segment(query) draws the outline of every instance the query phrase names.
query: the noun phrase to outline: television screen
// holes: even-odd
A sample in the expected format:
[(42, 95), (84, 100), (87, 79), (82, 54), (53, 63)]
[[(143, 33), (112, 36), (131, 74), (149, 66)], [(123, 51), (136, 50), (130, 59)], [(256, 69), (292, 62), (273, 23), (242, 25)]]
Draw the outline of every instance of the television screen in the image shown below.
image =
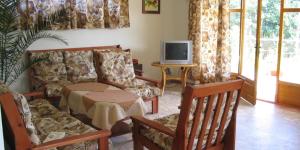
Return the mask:
[(188, 43), (166, 43), (165, 48), (165, 59), (170, 60), (187, 60), (188, 58)]

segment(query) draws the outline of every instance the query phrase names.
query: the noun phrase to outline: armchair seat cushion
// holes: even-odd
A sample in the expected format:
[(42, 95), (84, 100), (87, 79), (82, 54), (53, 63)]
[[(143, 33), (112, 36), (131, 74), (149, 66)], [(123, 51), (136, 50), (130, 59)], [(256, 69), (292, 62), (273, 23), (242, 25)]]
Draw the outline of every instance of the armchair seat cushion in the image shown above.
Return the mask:
[[(37, 99), (29, 102), (29, 106), (32, 114), (32, 121), (36, 128), (39, 137), (42, 143), (43, 143), (57, 139), (60, 139), (69, 136), (82, 134), (97, 131), (89, 126), (81, 122), (68, 114), (69, 113), (59, 111), (59, 110), (50, 104), (47, 100), (41, 99)], [(84, 150), (92, 150), (97, 149), (97, 141), (87, 141), (87, 142), (75, 144), (58, 148), (58, 149), (69, 150), (73, 149)]]
[[(165, 150), (171, 150), (174, 138), (156, 130), (155, 129), (145, 128), (146, 129), (141, 130), (142, 135), (144, 136), (156, 144), (161, 148)], [(156, 121), (175, 132), (176, 130), (179, 118), (179, 114), (173, 114), (171, 115), (157, 119), (153, 120)], [(209, 130), (208, 128), (205, 135), (205, 139), (203, 142), (202, 146), (205, 146), (206, 142), (206, 139), (208, 135)], [(188, 131), (189, 134), (190, 132), (192, 123), (190, 120)], [(195, 142), (193, 146), (195, 147), (197, 142)], [(197, 141), (198, 133), (195, 140), (196, 141)], [(216, 136), (217, 132), (216, 131), (214, 136)]]
[(144, 99), (149, 99), (160, 95), (160, 89), (157, 87), (146, 81), (138, 79), (134, 79), (130, 84), (125, 85), (127, 88), (125, 90), (133, 93), (143, 98)]
[(50, 82), (45, 85), (45, 89), (46, 87), (45, 91), (47, 96), (50, 97), (56, 97), (61, 96), (62, 92), (64, 86), (72, 84), (72, 82), (65, 80), (59, 80), (61, 81), (54, 82)]
[[(173, 141), (173, 137), (169, 136), (154, 129), (146, 128), (142, 130), (141, 129), (141, 134), (147, 138), (152, 141), (160, 147), (165, 150), (171, 150), (171, 148)], [(162, 124), (172, 130), (175, 131), (176, 129), (179, 117), (179, 114), (175, 114), (168, 116), (164, 117), (154, 120)]]

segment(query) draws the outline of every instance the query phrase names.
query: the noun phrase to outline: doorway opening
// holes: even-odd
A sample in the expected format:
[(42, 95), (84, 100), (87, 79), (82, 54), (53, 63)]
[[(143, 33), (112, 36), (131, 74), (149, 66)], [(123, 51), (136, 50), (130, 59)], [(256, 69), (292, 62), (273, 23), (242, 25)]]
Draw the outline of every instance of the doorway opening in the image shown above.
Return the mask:
[(278, 47), (279, 34), (280, 14), (280, 0), (262, 0), (261, 19), (261, 27), (260, 46), (258, 66), (257, 85), (257, 94), (256, 96), (258, 100), (262, 100), (271, 102), (275, 102), (276, 90), (276, 81), (277, 69)]

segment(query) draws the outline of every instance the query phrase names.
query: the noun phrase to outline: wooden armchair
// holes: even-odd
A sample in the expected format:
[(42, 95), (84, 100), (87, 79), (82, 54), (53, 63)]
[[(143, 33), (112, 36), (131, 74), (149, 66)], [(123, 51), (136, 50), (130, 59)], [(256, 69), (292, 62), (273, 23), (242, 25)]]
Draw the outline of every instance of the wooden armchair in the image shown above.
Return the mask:
[(189, 86), (185, 88), (180, 114), (176, 114), (161, 118), (153, 121), (145, 119), (146, 118), (136, 116), (132, 117), (133, 123), (133, 130), (134, 150), (142, 150), (144, 146), (151, 150), (156, 150), (160, 149), (169, 150), (189, 150), (194, 149), (201, 150), (199, 149), (218, 150), (235, 150), (235, 144), (236, 113), (240, 98), (241, 88), (243, 84), (243, 80), (235, 80), (226, 82), (207, 84), (193, 87)]
[(158, 97), (160, 94), (160, 82), (152, 79), (150, 79), (140, 76), (135, 75), (131, 54), (129, 49), (121, 51), (95, 51), (94, 56), (95, 54), (96, 60), (96, 70), (98, 74), (98, 81), (103, 83), (112, 85), (122, 89), (136, 94), (141, 97), (145, 101), (151, 101), (152, 105), (152, 113), (158, 113)]
[[(105, 130), (97, 131), (89, 133), (79, 135), (69, 136), (62, 139), (53, 140), (48, 142), (37, 145), (34, 145), (31, 141), (24, 123), (23, 119), (22, 119), (16, 104), (13, 97), (11, 93), (8, 93), (0, 95), (0, 101), (4, 114), (4, 118), (8, 121), (5, 122), (8, 133), (13, 135), (7, 135), (8, 138), (10, 138), (8, 142), (13, 142), (11, 146), (17, 150), (43, 150), (58, 147), (70, 145), (87, 141), (96, 140), (98, 141), (98, 150), (108, 150), (108, 138), (111, 134), (110, 131)], [(32, 93), (27, 93), (23, 96), (30, 97), (44, 97), (43, 92), (34, 92)]]

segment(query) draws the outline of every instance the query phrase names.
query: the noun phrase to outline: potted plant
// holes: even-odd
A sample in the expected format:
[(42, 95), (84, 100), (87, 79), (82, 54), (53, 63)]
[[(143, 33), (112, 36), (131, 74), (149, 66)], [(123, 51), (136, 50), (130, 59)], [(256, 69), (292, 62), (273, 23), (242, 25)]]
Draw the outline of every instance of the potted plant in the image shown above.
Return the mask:
[(20, 24), (18, 20), (19, 18), (19, 14), (17, 10), (20, 5), (20, 0), (6, 0), (0, 2), (0, 81), (9, 86), (29, 67), (33, 64), (39, 61), (45, 61), (43, 60), (34, 60), (30, 62), (26, 62), (24, 58), (24, 54), (26, 50), (31, 44), (40, 39), (48, 38), (56, 40), (61, 42), (67, 44), (63, 39), (56, 35), (50, 33), (44, 30), (46, 28), (46, 24), (41, 24), (29, 26), (23, 29), (20, 28)]

